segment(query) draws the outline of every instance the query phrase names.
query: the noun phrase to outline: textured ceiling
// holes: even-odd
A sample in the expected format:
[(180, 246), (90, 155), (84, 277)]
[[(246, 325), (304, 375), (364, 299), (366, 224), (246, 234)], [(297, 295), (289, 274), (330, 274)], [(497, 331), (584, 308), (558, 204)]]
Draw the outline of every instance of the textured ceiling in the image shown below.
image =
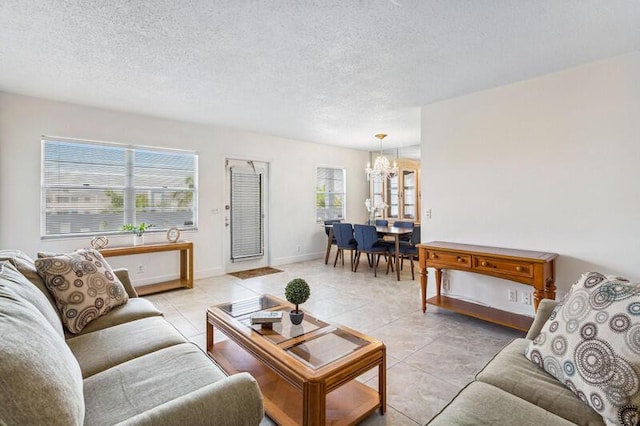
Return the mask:
[(384, 147), (414, 145), (420, 141), (420, 105), (529, 78), (640, 49), (640, 1), (634, 0), (457, 0), (316, 0), (251, 1), (245, 0), (167, 0), (145, 1), (1, 0), (0, 5), (0, 90), (76, 103), (204, 123), (296, 139), (369, 150), (379, 148), (373, 135), (382, 131), (389, 134)]

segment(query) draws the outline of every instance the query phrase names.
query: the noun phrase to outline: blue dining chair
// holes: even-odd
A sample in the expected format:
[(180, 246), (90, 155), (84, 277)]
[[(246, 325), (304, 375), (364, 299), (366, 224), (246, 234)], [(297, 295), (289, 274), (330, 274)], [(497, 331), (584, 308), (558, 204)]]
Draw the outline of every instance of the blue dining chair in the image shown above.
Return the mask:
[[(379, 261), (381, 255), (389, 256), (389, 244), (379, 239), (376, 231), (376, 227), (372, 225), (368, 225), (354, 224), (354, 235), (358, 246), (354, 268), (354, 272), (357, 272), (357, 267), (358, 267), (361, 254), (365, 253), (374, 257), (373, 262), (374, 274), (377, 278), (377, 268)], [(389, 263), (387, 263), (387, 275), (388, 273)]]
[(388, 226), (388, 220), (380, 219), (376, 219), (375, 222), (375, 226)]
[[(414, 227), (414, 222), (408, 221), (395, 221), (393, 224), (394, 227), (405, 228), (413, 229)], [(411, 239), (411, 235), (407, 235), (405, 236), (401, 236), (400, 239), (402, 241), (410, 241)]]
[[(417, 244), (421, 243), (421, 229), (420, 225), (416, 225), (413, 229), (410, 241), (401, 241), (399, 246), (399, 250), (401, 258), (401, 264), (395, 266), (402, 268), (403, 260), (406, 258), (410, 260), (411, 264), (411, 269), (412, 279), (415, 279), (414, 269), (414, 265), (413, 261), (418, 259), (418, 249)], [(392, 254), (395, 254), (395, 246), (391, 246), (389, 249)]]
[(327, 252), (325, 256), (325, 264), (327, 263), (330, 253), (331, 245), (335, 245), (336, 245), (336, 241), (335, 236), (332, 235), (330, 231), (331, 227), (326, 226), (329, 225), (333, 226), (334, 223), (339, 223), (343, 220), (341, 219), (330, 219), (328, 220), (324, 220), (325, 230), (325, 232), (327, 236), (327, 238), (332, 237), (330, 244), (330, 245), (326, 246), (328, 247)]
[(344, 267), (344, 250), (349, 250), (350, 252), (351, 270), (354, 270), (354, 260), (358, 246), (356, 241), (353, 236), (353, 229), (351, 224), (347, 223), (333, 223), (333, 234), (337, 243), (337, 251), (334, 263), (334, 268), (335, 268), (338, 258), (342, 257), (342, 264)]

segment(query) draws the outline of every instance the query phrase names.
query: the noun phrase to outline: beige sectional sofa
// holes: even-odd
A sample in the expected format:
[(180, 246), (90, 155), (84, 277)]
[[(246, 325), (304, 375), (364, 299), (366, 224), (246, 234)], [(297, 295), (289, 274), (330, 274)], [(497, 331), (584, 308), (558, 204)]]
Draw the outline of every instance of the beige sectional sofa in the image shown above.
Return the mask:
[(64, 330), (53, 300), (36, 271), (33, 261), (22, 252), (4, 249), (0, 255), (0, 425), (40, 424), (47, 425), (237, 425), (257, 425), (263, 417), (262, 397), (256, 381), (246, 373), (228, 377), (205, 353), (179, 333), (148, 300), (138, 298), (125, 270), (115, 271), (130, 298), (127, 303), (90, 322), (79, 334), (72, 335)]
[(475, 380), (464, 388), (438, 415), (429, 422), (430, 426), (451, 425), (517, 425), (521, 426), (560, 425), (605, 425), (602, 417), (582, 401), (563, 384), (527, 359), (524, 354), (525, 348), (540, 332), (556, 305), (555, 301), (544, 299), (539, 305), (534, 322), (525, 338), (515, 339), (495, 356), (477, 375)]

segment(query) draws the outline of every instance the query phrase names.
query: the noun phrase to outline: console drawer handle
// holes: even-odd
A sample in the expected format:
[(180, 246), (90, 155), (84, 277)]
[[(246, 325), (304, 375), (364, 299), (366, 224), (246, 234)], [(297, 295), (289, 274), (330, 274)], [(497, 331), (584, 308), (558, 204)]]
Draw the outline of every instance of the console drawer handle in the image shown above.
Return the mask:
[(435, 254), (431, 254), (431, 258), (434, 259), (438, 258), (437, 257), (437, 255)]
[(480, 265), (485, 267), (489, 265), (489, 263), (485, 261), (483, 261), (480, 263), (482, 264)]
[(520, 272), (524, 269), (523, 268), (522, 266), (516, 266), (516, 271)]
[(464, 259), (460, 257), (457, 257), (457, 261), (460, 263), (463, 263), (464, 261)]

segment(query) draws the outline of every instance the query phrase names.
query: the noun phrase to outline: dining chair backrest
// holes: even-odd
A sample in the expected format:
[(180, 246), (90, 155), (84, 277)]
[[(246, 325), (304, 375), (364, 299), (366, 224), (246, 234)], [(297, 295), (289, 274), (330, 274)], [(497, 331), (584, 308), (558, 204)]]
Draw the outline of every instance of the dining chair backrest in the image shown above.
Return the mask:
[[(331, 219), (329, 220), (324, 220), (324, 225), (332, 225), (336, 223), (341, 223), (342, 219)], [(325, 226), (325, 232), (327, 235), (328, 237), (329, 233), (329, 227)]]
[(411, 244), (414, 246), (421, 243), (421, 227), (420, 225), (416, 225), (413, 229), (411, 239)]
[(375, 226), (388, 226), (388, 220), (377, 219), (375, 222)]
[(394, 227), (405, 228), (414, 228), (414, 222), (406, 221), (395, 221), (393, 224)]
[(348, 248), (353, 245), (353, 229), (351, 223), (333, 223), (333, 232), (337, 242), (337, 246), (340, 248)]
[(368, 225), (354, 224), (354, 235), (358, 245), (358, 249), (364, 251), (372, 248), (377, 241), (378, 243), (378, 235), (376, 231), (376, 227), (372, 225)]

